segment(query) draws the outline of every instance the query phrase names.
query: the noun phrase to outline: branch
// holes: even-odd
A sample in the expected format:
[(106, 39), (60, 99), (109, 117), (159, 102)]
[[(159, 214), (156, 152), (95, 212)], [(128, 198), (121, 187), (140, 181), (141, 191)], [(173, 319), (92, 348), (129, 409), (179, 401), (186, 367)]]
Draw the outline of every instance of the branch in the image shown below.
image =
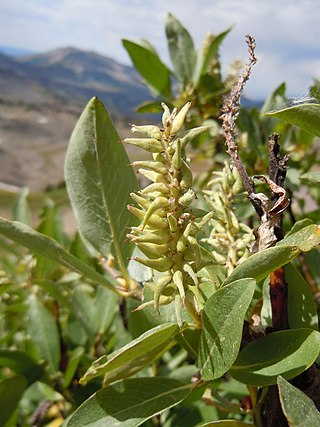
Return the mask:
[(255, 40), (251, 35), (246, 35), (246, 42), (248, 46), (249, 60), (245, 67), (243, 72), (236, 85), (232, 90), (229, 96), (225, 100), (222, 109), (222, 114), (220, 117), (222, 120), (222, 127), (223, 129), (227, 147), (227, 151), (231, 157), (233, 164), (238, 171), (245, 189), (259, 217), (261, 218), (263, 214), (260, 201), (251, 197), (255, 192), (255, 186), (253, 180), (249, 177), (245, 167), (239, 156), (237, 144), (235, 141), (236, 132), (235, 127), (236, 129), (235, 123), (239, 113), (240, 107), (240, 98), (246, 83), (249, 80), (251, 73), (253, 67), (257, 61), (255, 54), (255, 49), (256, 45)]

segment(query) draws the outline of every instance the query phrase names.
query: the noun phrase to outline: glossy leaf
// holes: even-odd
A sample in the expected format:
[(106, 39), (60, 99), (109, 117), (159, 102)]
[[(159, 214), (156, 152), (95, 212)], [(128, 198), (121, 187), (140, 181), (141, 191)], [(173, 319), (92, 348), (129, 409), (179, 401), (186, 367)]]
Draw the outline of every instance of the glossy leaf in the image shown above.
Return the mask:
[(202, 316), (203, 320), (203, 328), (201, 337), (198, 364), (200, 368), (202, 378), (209, 381), (220, 377), (227, 372), (236, 359), (240, 348), (244, 317), (252, 298), (255, 287), (255, 280), (249, 278), (245, 278), (231, 283), (215, 292), (208, 300), (205, 305)]
[(317, 409), (312, 399), (310, 399), (307, 395), (297, 388), (292, 385), (283, 378), (279, 376), (277, 381), (281, 406), (290, 427), (314, 427), (320, 425), (320, 413)]
[(163, 111), (161, 105), (160, 101), (147, 101), (143, 103), (136, 107), (136, 111), (139, 113), (144, 114), (148, 114), (152, 113), (159, 114)]
[(174, 324), (163, 324), (146, 332), (138, 338), (132, 341), (127, 345), (113, 354), (107, 356), (103, 356), (95, 361), (80, 380), (82, 384), (89, 380), (98, 376), (104, 375), (104, 384), (110, 383), (118, 379), (129, 377), (143, 368), (159, 357), (175, 343), (174, 337), (180, 332), (178, 325)]
[(133, 247), (125, 242), (127, 227), (135, 222), (132, 216), (127, 209), (127, 205), (130, 201), (130, 193), (138, 188), (136, 176), (133, 170), (129, 165), (128, 157), (122, 144), (119, 144), (120, 138), (105, 107), (98, 98), (92, 98), (84, 110), (72, 134), (67, 151), (65, 165), (65, 179), (72, 206), (81, 231), (83, 235), (99, 253), (103, 254), (107, 258), (112, 252), (121, 267), (127, 264), (127, 259), (131, 254)]
[(60, 358), (60, 340), (58, 326), (52, 315), (49, 311), (38, 299), (35, 295), (30, 295), (28, 302), (29, 305), (27, 329), (31, 337), (32, 341), (36, 346), (42, 358), (47, 361), (51, 372), (55, 372), (58, 371)]
[(75, 271), (78, 273), (118, 294), (115, 288), (119, 283), (111, 277), (107, 278), (96, 271), (94, 269), (63, 249), (56, 241), (34, 230), (30, 227), (22, 223), (14, 221), (9, 221), (0, 217), (0, 233), (12, 240), (28, 248), (33, 252), (44, 256), (61, 264), (67, 268)]
[(160, 95), (166, 97), (171, 97), (170, 71), (166, 65), (161, 60), (158, 55), (143, 42), (133, 42), (124, 38), (122, 41), (124, 47), (127, 51), (135, 67), (142, 77), (148, 86), (156, 95)]
[(265, 114), (271, 117), (276, 117), (281, 120), (297, 126), (306, 131), (316, 136), (320, 137), (320, 104), (312, 103), (304, 103), (296, 105), (290, 107), (275, 111), (271, 111)]
[(187, 30), (182, 25), (173, 15), (169, 13), (166, 22), (166, 33), (168, 42), (169, 52), (172, 64), (173, 64), (176, 76), (178, 80), (185, 84), (191, 80), (193, 76), (196, 62), (196, 52), (194, 48), (193, 40)]
[(308, 329), (294, 329), (271, 333), (254, 341), (245, 347), (240, 353), (236, 361), (230, 370), (230, 374), (236, 379), (241, 382), (257, 386), (263, 386), (275, 384), (279, 375), (287, 379), (293, 378), (301, 373), (311, 366), (318, 356), (320, 349), (320, 334), (316, 331)]
[(309, 286), (303, 277), (295, 267), (290, 263), (285, 266), (285, 276), (288, 287), (288, 316), (290, 328), (294, 329), (301, 328), (306, 328), (318, 330), (318, 324), (317, 307)]
[(94, 427), (135, 427), (140, 425), (150, 418), (159, 413), (176, 405), (186, 398), (190, 392), (192, 386), (171, 378), (161, 377), (154, 377), (152, 378), (138, 378), (121, 380), (104, 388), (93, 395), (76, 410), (66, 424), (66, 427), (83, 427), (87, 426)]
[(4, 426), (13, 414), (27, 386), (27, 380), (23, 376), (17, 375), (0, 381), (0, 400), (1, 404), (0, 417), (0, 425)]
[(0, 352), (0, 366), (7, 367), (26, 378), (29, 384), (40, 379), (44, 374), (44, 367), (40, 364), (29, 355), (21, 351), (17, 350), (2, 349)]
[(225, 285), (242, 278), (247, 277), (252, 277), (258, 282), (263, 279), (273, 271), (295, 258), (301, 251), (297, 246), (293, 245), (289, 246), (277, 246), (266, 249), (252, 255), (238, 266), (224, 282)]

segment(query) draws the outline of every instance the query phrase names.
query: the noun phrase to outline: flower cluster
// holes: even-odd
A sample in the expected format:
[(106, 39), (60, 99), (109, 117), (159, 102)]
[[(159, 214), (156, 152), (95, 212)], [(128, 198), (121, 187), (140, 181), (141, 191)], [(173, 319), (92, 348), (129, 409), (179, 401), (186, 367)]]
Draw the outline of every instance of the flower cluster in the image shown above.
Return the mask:
[(153, 160), (141, 161), (134, 161), (133, 166), (138, 168), (138, 172), (146, 177), (151, 183), (145, 188), (130, 195), (138, 206), (129, 205), (128, 210), (141, 220), (139, 227), (132, 227), (127, 236), (140, 250), (147, 258), (137, 257), (133, 259), (161, 273), (154, 285), (154, 298), (153, 303), (156, 310), (162, 305), (175, 301), (178, 324), (182, 322), (179, 313), (179, 307), (184, 307), (196, 322), (200, 324), (200, 313), (198, 293), (198, 271), (212, 261), (211, 254), (199, 245), (196, 235), (211, 218), (211, 212), (198, 220), (194, 217), (190, 206), (195, 197), (195, 193), (192, 187), (193, 178), (188, 159), (185, 155), (185, 148), (188, 142), (208, 128), (203, 126), (179, 133), (192, 103), (187, 103), (179, 112), (175, 108), (171, 113), (167, 106), (163, 103), (162, 129), (156, 126), (133, 126), (131, 131), (141, 133), (144, 138), (128, 138), (123, 141), (152, 153)]
[(229, 163), (226, 162), (222, 172), (215, 172), (215, 177), (208, 185), (209, 189), (204, 191), (206, 201), (212, 209), (213, 213), (213, 217), (210, 221), (211, 230), (209, 238), (203, 238), (202, 242), (209, 244), (212, 249), (212, 253), (219, 264), (225, 267), (225, 276), (230, 275), (234, 268), (249, 256), (249, 249), (254, 239), (252, 230), (245, 224), (239, 221), (234, 213), (235, 207), (235, 197), (243, 192), (242, 182), (238, 172), (235, 168), (231, 168)]

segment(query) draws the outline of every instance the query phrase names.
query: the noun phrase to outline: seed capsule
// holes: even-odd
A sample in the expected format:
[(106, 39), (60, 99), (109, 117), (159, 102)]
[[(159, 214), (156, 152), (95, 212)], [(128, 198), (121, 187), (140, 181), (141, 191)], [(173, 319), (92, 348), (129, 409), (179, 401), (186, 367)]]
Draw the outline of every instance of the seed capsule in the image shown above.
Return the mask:
[(165, 175), (155, 172), (151, 170), (143, 169), (139, 169), (138, 172), (146, 177), (146, 178), (155, 183), (167, 183), (167, 179)]
[(143, 208), (147, 210), (150, 205), (150, 202), (148, 200), (136, 193), (132, 192), (133, 193), (130, 193), (131, 198), (138, 204)]
[(139, 257), (135, 257), (134, 260), (148, 267), (156, 270), (160, 272), (164, 272), (170, 269), (173, 263), (170, 259), (163, 257), (162, 257), (155, 259), (144, 259)]
[(173, 275), (173, 281), (176, 286), (177, 286), (183, 304), (184, 306), (185, 296), (185, 291), (184, 286), (183, 273), (179, 270), (177, 270)]
[(153, 232), (152, 233), (148, 232), (144, 234), (137, 236), (133, 234), (127, 234), (127, 237), (134, 243), (150, 243), (161, 244), (169, 242), (169, 241), (171, 237), (167, 232), (166, 230), (152, 230)]
[(181, 144), (180, 139), (177, 139), (176, 142), (176, 148), (174, 153), (172, 157), (172, 164), (176, 170), (180, 170), (182, 165), (181, 148)]
[[(147, 224), (151, 216), (160, 209), (162, 208), (166, 208), (169, 206), (169, 202), (167, 198), (163, 197), (158, 197), (151, 203), (143, 219), (142, 226), (143, 229), (146, 224)], [(165, 214), (166, 214), (165, 210), (164, 213)]]
[(164, 149), (161, 143), (161, 142), (156, 139), (152, 138), (125, 138), (123, 142), (136, 146), (145, 150), (152, 153), (156, 152), (160, 152)]
[(162, 136), (162, 134), (160, 130), (157, 126), (151, 125), (143, 125), (141, 126), (133, 125), (131, 129), (132, 133), (136, 132), (144, 134), (154, 139), (161, 140)]
[(149, 161), (136, 161), (131, 164), (135, 167), (147, 169), (161, 174), (167, 174), (168, 171), (167, 170), (161, 162)]
[(153, 259), (159, 258), (159, 257), (164, 255), (168, 252), (169, 248), (169, 247), (167, 243), (162, 244), (158, 244), (147, 242), (138, 242), (140, 243), (136, 243), (138, 247), (144, 254), (145, 255), (150, 258)]
[(155, 310), (159, 312), (159, 301), (163, 290), (172, 280), (172, 279), (171, 275), (167, 275), (160, 278), (157, 283), (154, 290), (154, 298), (153, 303), (154, 301), (154, 306)]
[(163, 195), (169, 194), (170, 191), (166, 184), (159, 182), (161, 183), (154, 183), (149, 185), (142, 190), (141, 191), (142, 194), (146, 194), (147, 195), (150, 193), (155, 192), (159, 192)]
[[(148, 220), (148, 224), (156, 229), (166, 229), (168, 225), (165, 219), (156, 214), (153, 214)], [(144, 219), (146, 212), (139, 209), (131, 205), (127, 205), (127, 209), (134, 215), (140, 219)]]
[(167, 213), (167, 218), (169, 226), (171, 232), (175, 233), (176, 232), (178, 227), (177, 220), (173, 215), (174, 214), (170, 213), (168, 215)]
[(191, 102), (187, 102), (184, 106), (177, 114), (173, 120), (171, 128), (171, 135), (174, 135), (178, 133), (184, 124), (185, 119), (187, 114), (190, 109), (192, 104)]
[(180, 185), (185, 188), (189, 188), (192, 184), (193, 179), (191, 170), (189, 165), (183, 159), (182, 161), (181, 170), (182, 174), (182, 178), (180, 182)]
[(194, 190), (190, 188), (190, 189), (179, 198), (179, 203), (182, 205), (189, 206), (193, 200), (195, 195)]

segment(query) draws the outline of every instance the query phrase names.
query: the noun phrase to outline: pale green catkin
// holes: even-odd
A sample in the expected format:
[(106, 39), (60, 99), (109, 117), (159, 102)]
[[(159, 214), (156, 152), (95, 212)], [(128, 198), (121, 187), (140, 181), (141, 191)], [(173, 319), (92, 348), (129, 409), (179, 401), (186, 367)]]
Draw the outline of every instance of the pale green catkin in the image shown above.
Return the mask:
[[(195, 197), (194, 191), (191, 187), (193, 180), (189, 163), (184, 154), (179, 137), (179, 133), (183, 126), (187, 114), (191, 107), (191, 103), (187, 103), (179, 112), (176, 108), (171, 112), (166, 105), (162, 104), (164, 111), (162, 119), (163, 129), (153, 126), (133, 126), (131, 131), (141, 133), (143, 138), (126, 138), (124, 142), (134, 145), (152, 153), (153, 160), (147, 161), (137, 161), (132, 164), (140, 169), (137, 170), (151, 181), (147, 187), (140, 191), (131, 195), (139, 207), (129, 205), (127, 209), (140, 219), (140, 226), (132, 228), (126, 237), (139, 248), (146, 258), (135, 257), (135, 260), (163, 274), (153, 285), (154, 297), (153, 305), (157, 311), (160, 305), (175, 300), (177, 321), (181, 326), (181, 308), (185, 308), (199, 327), (201, 323), (200, 315), (201, 303), (198, 296), (199, 292), (191, 288), (199, 287), (198, 273), (203, 266), (216, 262), (210, 253), (200, 246), (196, 236), (211, 217), (196, 219), (190, 207)], [(183, 148), (193, 138), (208, 128), (202, 126), (183, 133)], [(145, 304), (141, 306), (150, 306)]]

